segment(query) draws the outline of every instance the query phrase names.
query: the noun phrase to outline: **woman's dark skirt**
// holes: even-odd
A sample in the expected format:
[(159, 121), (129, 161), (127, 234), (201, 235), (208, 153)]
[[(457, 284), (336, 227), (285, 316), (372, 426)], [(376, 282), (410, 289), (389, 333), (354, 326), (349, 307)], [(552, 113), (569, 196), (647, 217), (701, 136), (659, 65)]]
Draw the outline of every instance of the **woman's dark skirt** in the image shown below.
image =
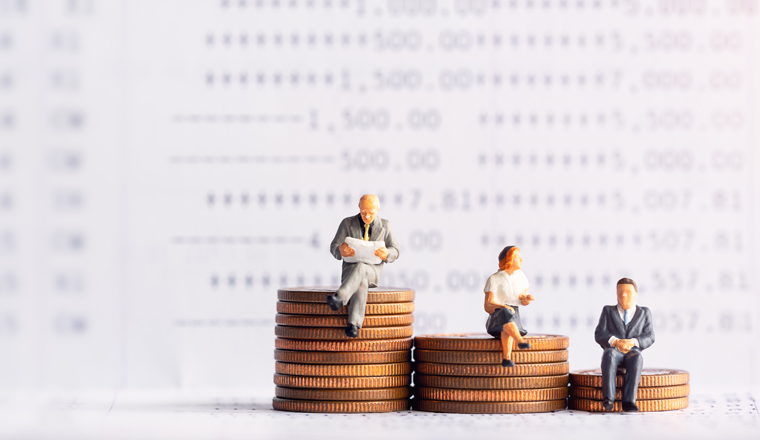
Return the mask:
[(516, 314), (506, 308), (500, 308), (493, 312), (489, 317), (486, 323), (487, 332), (494, 337), (500, 338), (504, 325), (510, 322), (516, 322)]

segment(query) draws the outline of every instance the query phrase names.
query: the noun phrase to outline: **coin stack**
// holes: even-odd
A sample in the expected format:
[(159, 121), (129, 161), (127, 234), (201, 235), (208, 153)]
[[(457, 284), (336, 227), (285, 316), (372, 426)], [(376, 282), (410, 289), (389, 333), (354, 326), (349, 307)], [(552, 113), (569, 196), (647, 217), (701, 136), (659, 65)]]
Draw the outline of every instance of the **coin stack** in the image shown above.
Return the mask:
[(415, 337), (415, 365), (413, 406), (415, 410), (451, 413), (471, 413), (484, 414), (545, 412), (565, 409), (566, 403), (569, 365), (567, 361), (569, 340), (567, 336), (545, 335), (525, 336), (532, 348), (525, 350), (514, 349), (511, 357), (516, 365), (512, 367), (502, 367), (502, 341), (487, 334), (441, 334)]
[(326, 303), (325, 298), (336, 291), (338, 287), (317, 287), (313, 288), (287, 288), (278, 290), (278, 297), (275, 333), (276, 387), (273, 408), (277, 410), (326, 413), (390, 412), (408, 410), (411, 393), (411, 355), (413, 327), (414, 291), (408, 289), (374, 288), (369, 290), (363, 325), (356, 338), (346, 337), (348, 306), (334, 312)]
[[(665, 411), (683, 409), (688, 407), (689, 383), (689, 373), (682, 370), (656, 369), (646, 369), (642, 370), (636, 401), (639, 411), (646, 412)], [(582, 411), (603, 412), (602, 374), (600, 369), (590, 370), (578, 371), (570, 373), (570, 398), (568, 402), (568, 408)], [(615, 400), (612, 412), (622, 412), (622, 403), (621, 405), (624, 369), (619, 369), (616, 376), (616, 385)]]

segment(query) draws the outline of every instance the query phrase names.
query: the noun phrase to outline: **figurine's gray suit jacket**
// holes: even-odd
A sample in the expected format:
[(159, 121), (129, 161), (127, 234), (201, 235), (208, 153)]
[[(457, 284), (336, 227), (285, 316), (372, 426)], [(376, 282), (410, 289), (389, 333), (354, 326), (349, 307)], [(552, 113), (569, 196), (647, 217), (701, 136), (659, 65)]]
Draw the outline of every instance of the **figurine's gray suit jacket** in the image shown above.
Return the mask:
[[(369, 238), (371, 242), (383, 240), (388, 251), (387, 259), (382, 263), (374, 265), (367, 265), (373, 271), (375, 276), (371, 283), (370, 287), (376, 287), (382, 273), (384, 263), (390, 263), (394, 262), (399, 257), (399, 247), (392, 230), (390, 221), (376, 217), (372, 224), (372, 232)], [(359, 215), (356, 215), (343, 219), (339, 226), (335, 236), (330, 245), (330, 252), (338, 260), (342, 259), (339, 249), (347, 237), (362, 239), (364, 235), (364, 224)], [(351, 273), (357, 263), (350, 263), (343, 261), (341, 282), (344, 282)]]
[[(385, 261), (378, 264), (354, 263), (343, 262), (342, 267), (341, 286), (336, 292), (344, 304), (348, 303), (348, 322), (361, 328), (364, 319), (368, 288), (377, 287), (385, 263), (391, 263), (399, 257), (399, 247), (392, 230), (390, 223), (386, 220), (376, 217), (371, 226), (370, 241), (384, 241), (388, 254)], [(364, 223), (359, 214), (343, 219), (330, 246), (330, 251), (336, 259), (342, 259), (339, 249), (347, 237), (362, 239), (364, 235)]]
[[(648, 308), (638, 306), (634, 315), (626, 326), (615, 305), (604, 307), (595, 331), (595, 340), (604, 350), (601, 363), (602, 377), (602, 393), (604, 399), (615, 400), (615, 379), (619, 365), (625, 366), (622, 394), (622, 401), (635, 403), (640, 376), (643, 368), (643, 359), (641, 351), (651, 346), (655, 341), (651, 313)], [(613, 336), (619, 339), (637, 339), (640, 346), (632, 348), (629, 352), (624, 354), (616, 348), (610, 346), (609, 339)]]
[(653, 345), (655, 338), (652, 324), (651, 311), (646, 307), (637, 306), (636, 312), (626, 327), (617, 310), (617, 305), (611, 305), (603, 308), (595, 333), (595, 340), (603, 349), (610, 348), (609, 341), (610, 337), (614, 336), (619, 339), (638, 339), (640, 351)]

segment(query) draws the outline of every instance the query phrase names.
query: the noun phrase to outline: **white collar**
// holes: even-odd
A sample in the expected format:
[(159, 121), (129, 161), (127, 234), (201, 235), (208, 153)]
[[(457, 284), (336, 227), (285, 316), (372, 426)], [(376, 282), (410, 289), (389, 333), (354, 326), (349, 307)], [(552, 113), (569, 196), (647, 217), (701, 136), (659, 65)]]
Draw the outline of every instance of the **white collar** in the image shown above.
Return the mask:
[[(619, 303), (617, 305), (617, 309), (622, 319), (624, 316), (625, 310), (621, 307)], [(637, 309), (637, 305), (635, 304), (629, 310), (633, 313), (629, 316), (631, 316), (631, 320), (635, 314)]]

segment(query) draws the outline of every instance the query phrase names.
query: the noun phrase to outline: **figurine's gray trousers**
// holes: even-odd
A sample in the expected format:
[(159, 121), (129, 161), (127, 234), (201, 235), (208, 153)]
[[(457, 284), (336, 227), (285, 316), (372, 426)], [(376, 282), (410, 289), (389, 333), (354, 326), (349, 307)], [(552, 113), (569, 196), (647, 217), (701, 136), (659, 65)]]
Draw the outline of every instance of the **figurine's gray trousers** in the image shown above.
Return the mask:
[(633, 347), (628, 353), (624, 354), (614, 347), (605, 348), (602, 358), (601, 368), (602, 372), (602, 391), (604, 399), (615, 400), (615, 383), (617, 370), (618, 366), (622, 364), (626, 370), (623, 382), (622, 401), (635, 403), (641, 373), (643, 365), (643, 358), (641, 352), (638, 347)]
[(364, 263), (356, 263), (351, 270), (343, 274), (342, 284), (336, 293), (341, 299), (344, 304), (348, 303), (348, 323), (356, 325), (361, 328), (364, 320), (368, 289), (370, 287), (377, 287), (377, 269)]

